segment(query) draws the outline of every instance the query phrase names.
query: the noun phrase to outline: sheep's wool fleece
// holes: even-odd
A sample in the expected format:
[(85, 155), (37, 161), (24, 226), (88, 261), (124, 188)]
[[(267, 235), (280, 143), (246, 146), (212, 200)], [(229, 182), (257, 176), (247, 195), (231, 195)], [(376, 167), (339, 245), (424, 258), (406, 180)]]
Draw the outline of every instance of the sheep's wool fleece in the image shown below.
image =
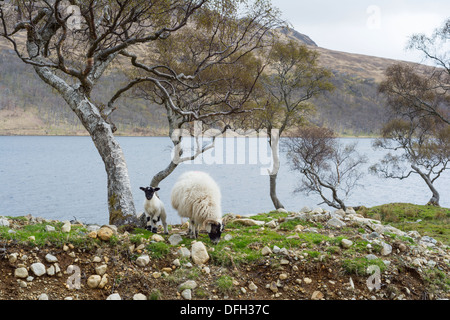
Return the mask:
[(221, 204), (221, 195), (219, 187), (209, 174), (204, 172), (190, 171), (181, 175), (180, 177), (172, 189), (171, 200), (173, 208), (177, 210), (179, 215), (183, 217), (191, 218), (191, 211), (195, 216), (195, 220), (197, 223), (209, 219), (222, 219)]

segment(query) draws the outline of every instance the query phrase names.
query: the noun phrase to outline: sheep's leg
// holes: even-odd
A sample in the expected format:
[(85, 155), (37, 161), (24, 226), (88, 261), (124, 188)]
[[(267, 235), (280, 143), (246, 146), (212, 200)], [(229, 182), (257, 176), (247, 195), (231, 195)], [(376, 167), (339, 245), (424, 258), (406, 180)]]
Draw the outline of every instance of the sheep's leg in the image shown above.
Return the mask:
[(164, 227), (164, 233), (167, 234), (168, 234), (168, 228), (167, 223), (165, 218), (161, 219), (163, 227)]
[(191, 220), (190, 219), (189, 228), (189, 236), (191, 239), (195, 239), (196, 237), (195, 238), (196, 230), (196, 225), (195, 221)]
[[(151, 231), (152, 229), (152, 221), (150, 216), (147, 216), (146, 222), (145, 229)], [(150, 225), (149, 227), (149, 223), (150, 221)]]

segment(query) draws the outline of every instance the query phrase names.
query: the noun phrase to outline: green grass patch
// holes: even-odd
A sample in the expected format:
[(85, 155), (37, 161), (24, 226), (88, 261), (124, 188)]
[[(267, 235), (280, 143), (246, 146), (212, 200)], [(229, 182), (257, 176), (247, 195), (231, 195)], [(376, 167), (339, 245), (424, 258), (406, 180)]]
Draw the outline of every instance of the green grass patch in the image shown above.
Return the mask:
[(233, 280), (230, 276), (226, 275), (223, 275), (216, 279), (216, 285), (219, 291), (220, 292), (224, 294), (228, 294), (232, 293), (235, 289), (234, 290)]
[(414, 230), (418, 231), (422, 236), (425, 235), (432, 237), (450, 246), (450, 209), (439, 207), (423, 205), (418, 205), (406, 203), (393, 203), (367, 208), (363, 207), (357, 212), (367, 217), (380, 220), (384, 224), (389, 224), (401, 230), (406, 232)]
[[(12, 240), (32, 246), (42, 247), (49, 244), (56, 246), (61, 246), (66, 243), (70, 243), (81, 248), (91, 248), (99, 244), (99, 240), (87, 237), (88, 230), (82, 226), (72, 226), (70, 233), (65, 233), (61, 232), (62, 222), (54, 223), (49, 223), (45, 222), (22, 226), (22, 227), (13, 229), (14, 233), (9, 233), (10, 228), (6, 227), (0, 227), (0, 239), (8, 240)], [(55, 228), (55, 231), (46, 231), (46, 226), (51, 226)], [(33, 240), (29, 237), (34, 237), (34, 240)]]
[(383, 271), (387, 268), (386, 267), (384, 263), (381, 259), (377, 259), (369, 260), (367, 258), (363, 257), (358, 257), (356, 258), (344, 259), (342, 263), (342, 265), (344, 269), (347, 274), (355, 274), (361, 276), (367, 275), (367, 268), (372, 265), (378, 266), (380, 268), (380, 272), (385, 272)]

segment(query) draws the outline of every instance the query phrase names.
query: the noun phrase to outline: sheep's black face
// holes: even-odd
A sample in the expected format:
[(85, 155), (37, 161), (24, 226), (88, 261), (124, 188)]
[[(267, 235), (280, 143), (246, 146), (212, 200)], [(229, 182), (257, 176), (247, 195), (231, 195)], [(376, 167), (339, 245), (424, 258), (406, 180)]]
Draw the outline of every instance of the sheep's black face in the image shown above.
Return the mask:
[(224, 228), (223, 224), (219, 223), (213, 223), (215, 224), (211, 224), (210, 230), (208, 233), (210, 239), (213, 244), (217, 244), (219, 241)]
[(155, 192), (160, 190), (160, 188), (145, 187), (140, 187), (141, 190), (145, 192), (145, 195), (147, 200), (151, 200)]

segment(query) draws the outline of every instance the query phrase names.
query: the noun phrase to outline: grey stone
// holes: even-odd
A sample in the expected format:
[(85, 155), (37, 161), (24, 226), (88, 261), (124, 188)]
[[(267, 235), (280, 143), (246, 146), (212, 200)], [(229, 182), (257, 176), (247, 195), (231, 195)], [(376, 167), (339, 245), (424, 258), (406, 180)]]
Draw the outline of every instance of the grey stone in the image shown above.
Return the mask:
[(138, 293), (139, 294), (135, 294), (133, 297), (133, 300), (147, 300), (147, 298), (144, 294)]
[(190, 250), (185, 247), (181, 247), (177, 252), (179, 253), (177, 254), (181, 256), (179, 257), (185, 257), (189, 258), (191, 255), (191, 254)]
[(368, 239), (375, 239), (381, 236), (380, 235), (378, 232), (375, 231), (373, 232), (368, 235)]
[(392, 246), (386, 243), (383, 243), (382, 246), (383, 246), (381, 252), (382, 255), (384, 256), (389, 255), (392, 251)]
[(71, 230), (71, 225), (70, 221), (65, 221), (61, 229), (62, 232), (65, 233), (69, 233)]
[(106, 300), (122, 300), (119, 294), (118, 293), (114, 293), (110, 295), (109, 295)]
[(46, 231), (49, 232), (54, 232), (56, 231), (55, 227), (54, 227), (50, 225), (46, 225), (45, 228)]
[(0, 221), (0, 226), (7, 227), (11, 226), (10, 225), (8, 220), (4, 218), (1, 218)]
[(268, 255), (272, 253), (272, 250), (267, 246), (266, 246), (261, 250), (261, 254), (264, 256)]
[(168, 240), (171, 245), (177, 245), (181, 242), (183, 241), (183, 240), (180, 234), (172, 234), (169, 238)]
[(209, 261), (209, 255), (205, 246), (203, 242), (199, 241), (192, 243), (191, 251), (191, 255), (192, 259), (195, 264), (200, 265), (204, 264)]
[(183, 283), (178, 286), (178, 291), (182, 291), (187, 289), (191, 289), (191, 290), (196, 288), (197, 287), (197, 283), (193, 280), (187, 280), (187, 281)]
[(143, 255), (139, 257), (136, 260), (136, 264), (141, 267), (145, 267), (150, 261), (150, 257), (147, 255)]
[(57, 257), (55, 257), (55, 256), (51, 254), (47, 254), (45, 257), (45, 260), (50, 263), (53, 263), (58, 261)]
[(330, 226), (336, 227), (339, 228), (346, 226), (346, 223), (342, 221), (337, 218), (334, 217), (329, 220), (328, 219), (327, 225)]
[(191, 300), (192, 298), (192, 293), (191, 289), (186, 289), (182, 291), (181, 294), (182, 297), (187, 300)]
[(379, 258), (375, 255), (373, 254), (369, 254), (364, 257), (369, 260), (374, 260)]
[(87, 280), (87, 284), (89, 288), (97, 288), (99, 285), (101, 281), (101, 276), (97, 275), (91, 275)]
[(47, 294), (44, 293), (42, 294), (38, 297), (38, 300), (49, 300), (49, 298)]
[(102, 265), (96, 267), (95, 270), (97, 275), (102, 276), (105, 274), (107, 269), (107, 265), (106, 264), (102, 264)]
[(346, 239), (342, 239), (341, 243), (344, 248), (350, 248), (352, 246), (353, 242), (350, 240)]
[(33, 263), (30, 267), (31, 271), (38, 277), (43, 275), (46, 274), (46, 270), (45, 266), (41, 263)]
[(14, 272), (15, 277), (20, 278), (24, 278), (28, 277), (28, 272), (26, 268), (22, 267), (15, 269), (15, 274)]

